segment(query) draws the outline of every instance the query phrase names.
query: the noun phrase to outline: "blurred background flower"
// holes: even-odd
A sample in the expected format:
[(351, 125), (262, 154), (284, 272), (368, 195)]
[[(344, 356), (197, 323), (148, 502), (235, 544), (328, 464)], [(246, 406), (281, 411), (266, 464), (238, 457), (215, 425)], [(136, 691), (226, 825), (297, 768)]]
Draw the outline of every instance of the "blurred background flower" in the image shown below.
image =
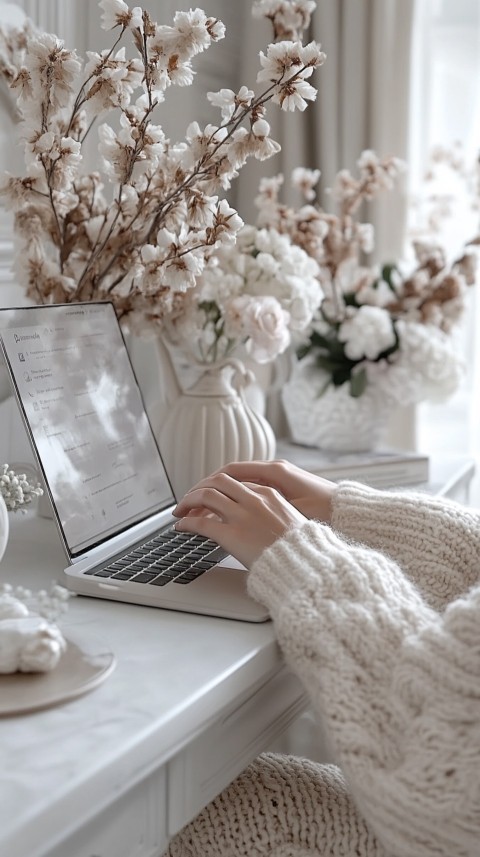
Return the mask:
[(323, 391), (329, 386), (339, 387), (346, 384), (353, 398), (363, 395), (369, 385), (375, 385), (386, 401), (403, 405), (418, 402), (425, 398), (442, 399), (448, 397), (457, 387), (462, 374), (463, 362), (453, 334), (464, 311), (466, 288), (475, 282), (476, 256), (472, 246), (465, 246), (457, 257), (451, 259), (439, 242), (418, 239), (412, 243), (413, 261), (400, 259), (381, 265), (367, 263), (374, 248), (374, 231), (372, 225), (359, 219), (364, 203), (391, 189), (405, 166), (394, 157), (381, 159), (373, 151), (364, 151), (358, 160), (356, 176), (344, 169), (338, 173), (331, 189), (331, 197), (336, 207), (335, 213), (327, 212), (315, 203), (314, 188), (319, 178), (319, 171), (295, 170), (291, 181), (305, 196), (305, 203), (297, 208), (282, 204), (279, 198), (282, 176), (262, 181), (257, 202), (260, 225), (274, 227), (304, 249), (318, 264), (322, 298), (305, 341), (297, 349), (298, 357), (315, 363), (324, 380)]

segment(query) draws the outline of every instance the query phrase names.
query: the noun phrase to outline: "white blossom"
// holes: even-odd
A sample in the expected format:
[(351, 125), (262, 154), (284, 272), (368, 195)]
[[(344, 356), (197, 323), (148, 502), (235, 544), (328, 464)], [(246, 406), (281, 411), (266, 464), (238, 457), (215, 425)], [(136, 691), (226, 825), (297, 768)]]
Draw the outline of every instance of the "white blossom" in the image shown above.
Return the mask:
[(438, 402), (445, 401), (457, 390), (465, 371), (465, 366), (455, 342), (450, 335), (445, 333), (434, 326), (400, 320), (397, 324), (401, 346), (389, 361), (369, 364), (367, 368), (370, 381), (387, 400), (402, 405), (416, 404), (426, 399)]
[(4, 501), (8, 511), (16, 511), (31, 503), (32, 500), (43, 495), (43, 489), (38, 480), (32, 480), (27, 477), (25, 473), (18, 473), (10, 468), (8, 464), (4, 464), (0, 469), (0, 495)]
[(252, 10), (253, 16), (257, 18), (266, 17), (272, 20), (277, 37), (296, 39), (301, 31), (310, 25), (311, 15), (316, 7), (316, 3), (311, 0), (295, 0), (295, 2), (290, 2), (290, 0), (255, 0)]
[(247, 350), (256, 362), (263, 363), (269, 362), (285, 351), (290, 342), (289, 325), (289, 315), (275, 298), (270, 296), (252, 297), (244, 294), (233, 299), (233, 304), (242, 318), (242, 326), (247, 342)]
[(302, 79), (297, 79), (280, 85), (274, 95), (272, 100), (279, 104), (283, 110), (294, 111), (296, 108), (303, 112), (307, 106), (307, 101), (316, 99), (316, 89)]
[(62, 41), (53, 35), (45, 33), (38, 35), (34, 35), (30, 38), (24, 60), (25, 68), (29, 73), (32, 86), (32, 100), (44, 99), (54, 110), (65, 107), (69, 104), (74, 91), (74, 87), (81, 69), (81, 65), (75, 52), (66, 50)]
[(235, 101), (235, 93), (231, 89), (224, 88), (216, 92), (207, 92), (207, 98), (212, 104), (221, 108), (222, 121), (228, 122), (234, 114), (236, 106)]
[(357, 226), (357, 232), (360, 248), (363, 253), (368, 254), (372, 253), (374, 246), (374, 228), (372, 224), (368, 223), (359, 223)]
[(292, 185), (300, 189), (308, 201), (315, 199), (316, 194), (313, 189), (318, 183), (320, 176), (320, 170), (309, 170), (301, 167), (297, 167), (292, 172)]
[(141, 86), (144, 73), (143, 63), (138, 58), (126, 59), (125, 48), (121, 48), (113, 57), (106, 49), (99, 54), (87, 51), (88, 61), (85, 68), (85, 75), (88, 79), (92, 78), (92, 83), (86, 88), (86, 95), (89, 112), (93, 115), (119, 107), (124, 109), (129, 105), (133, 92)]
[(346, 318), (341, 324), (338, 333), (339, 340), (345, 344), (345, 355), (352, 360), (359, 360), (365, 358), (369, 360), (375, 360), (382, 352), (395, 344), (395, 335), (390, 314), (381, 307), (362, 305), (351, 316)]
[(99, 5), (103, 10), (102, 19), (102, 28), (108, 30), (118, 26), (136, 28), (141, 28), (143, 20), (142, 15), (142, 9), (139, 7), (135, 7), (131, 10), (123, 0), (100, 0)]

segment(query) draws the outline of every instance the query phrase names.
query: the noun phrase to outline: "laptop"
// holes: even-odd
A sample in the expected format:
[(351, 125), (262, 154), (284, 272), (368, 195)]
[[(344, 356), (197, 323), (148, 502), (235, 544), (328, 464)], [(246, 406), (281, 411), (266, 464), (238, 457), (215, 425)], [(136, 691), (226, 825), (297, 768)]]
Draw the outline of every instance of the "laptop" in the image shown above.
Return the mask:
[(152, 430), (113, 305), (109, 301), (0, 309), (0, 343), (15, 393), (67, 557), (63, 583), (67, 588), (81, 595), (254, 622), (267, 621), (268, 613), (246, 592), (246, 569), (217, 545), (203, 537), (174, 531), (172, 510), (177, 503)]

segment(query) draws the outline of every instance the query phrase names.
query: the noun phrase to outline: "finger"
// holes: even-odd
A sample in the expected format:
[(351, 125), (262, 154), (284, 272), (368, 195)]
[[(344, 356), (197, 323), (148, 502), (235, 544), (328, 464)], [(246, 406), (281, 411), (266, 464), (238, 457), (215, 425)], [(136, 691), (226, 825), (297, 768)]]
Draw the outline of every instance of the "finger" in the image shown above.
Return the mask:
[(245, 503), (252, 492), (250, 488), (223, 473), (219, 473), (203, 480), (185, 495), (172, 512), (177, 517), (181, 517), (196, 507), (205, 508), (223, 517), (228, 510), (228, 503)]
[(221, 534), (221, 522), (218, 517), (208, 516), (187, 516), (178, 520), (174, 526), (176, 531), (193, 533), (212, 540), (222, 545)]
[(207, 486), (195, 490), (186, 495), (180, 502), (172, 512), (175, 517), (180, 518), (191, 515), (191, 512), (195, 518), (195, 510), (201, 509), (203, 514), (208, 513), (212, 513), (222, 518), (228, 511), (228, 507), (233, 501), (212, 486)]
[(257, 461), (246, 461), (232, 462), (221, 468), (218, 472), (222, 472), (241, 482), (249, 481), (256, 483), (260, 482), (264, 484), (269, 484), (276, 469), (274, 461)]
[(226, 475), (240, 482), (244, 482), (248, 481), (268, 485), (271, 481), (271, 476), (269, 479), (269, 473), (276, 462), (252, 461), (247, 461), (243, 462), (234, 462), (226, 465), (220, 468), (201, 480), (193, 486), (188, 493), (200, 487), (210, 484), (211, 480), (221, 475)]
[(216, 471), (208, 475), (200, 480), (188, 490), (184, 496), (185, 497), (189, 496), (193, 492), (205, 487), (209, 487), (213, 485), (222, 484), (221, 480), (223, 476), (228, 476), (229, 481), (235, 478), (225, 473), (225, 468), (221, 468)]
[(274, 496), (279, 496), (280, 492), (277, 491), (277, 489), (269, 485), (263, 483), (251, 482), (243, 482), (241, 483), (253, 493), (257, 495), (265, 497)]
[(188, 513), (189, 517), (219, 517), (215, 513), (208, 510), (204, 508), (192, 508)]
[(234, 462), (225, 466), (221, 471), (239, 481), (260, 484), (275, 488), (286, 496), (291, 492), (295, 476), (291, 464), (282, 460), (274, 460), (272, 461), (256, 461)]

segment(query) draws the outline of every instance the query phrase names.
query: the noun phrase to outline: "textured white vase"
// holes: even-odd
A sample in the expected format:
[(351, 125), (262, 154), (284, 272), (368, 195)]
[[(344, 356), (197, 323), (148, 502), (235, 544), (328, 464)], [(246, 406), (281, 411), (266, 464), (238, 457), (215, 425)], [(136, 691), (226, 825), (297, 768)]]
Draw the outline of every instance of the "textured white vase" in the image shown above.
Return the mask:
[(335, 388), (331, 383), (325, 388), (329, 376), (315, 365), (313, 358), (307, 357), (295, 364), (289, 381), (282, 388), (282, 401), (291, 436), (295, 442), (335, 452), (360, 452), (372, 450), (381, 446), (385, 438), (389, 409), (389, 405), (376, 392), (374, 388), (368, 387), (361, 396), (355, 398), (350, 395), (348, 383)]
[(199, 480), (225, 464), (234, 460), (273, 459), (275, 452), (275, 436), (267, 420), (247, 403), (244, 392), (253, 377), (238, 359), (228, 359), (207, 368), (193, 386), (181, 393), (173, 404), (160, 432), (159, 441), (162, 454), (175, 494), (179, 498)]
[(4, 554), (7, 545), (9, 533), (9, 514), (3, 497), (0, 494), (0, 562)]

